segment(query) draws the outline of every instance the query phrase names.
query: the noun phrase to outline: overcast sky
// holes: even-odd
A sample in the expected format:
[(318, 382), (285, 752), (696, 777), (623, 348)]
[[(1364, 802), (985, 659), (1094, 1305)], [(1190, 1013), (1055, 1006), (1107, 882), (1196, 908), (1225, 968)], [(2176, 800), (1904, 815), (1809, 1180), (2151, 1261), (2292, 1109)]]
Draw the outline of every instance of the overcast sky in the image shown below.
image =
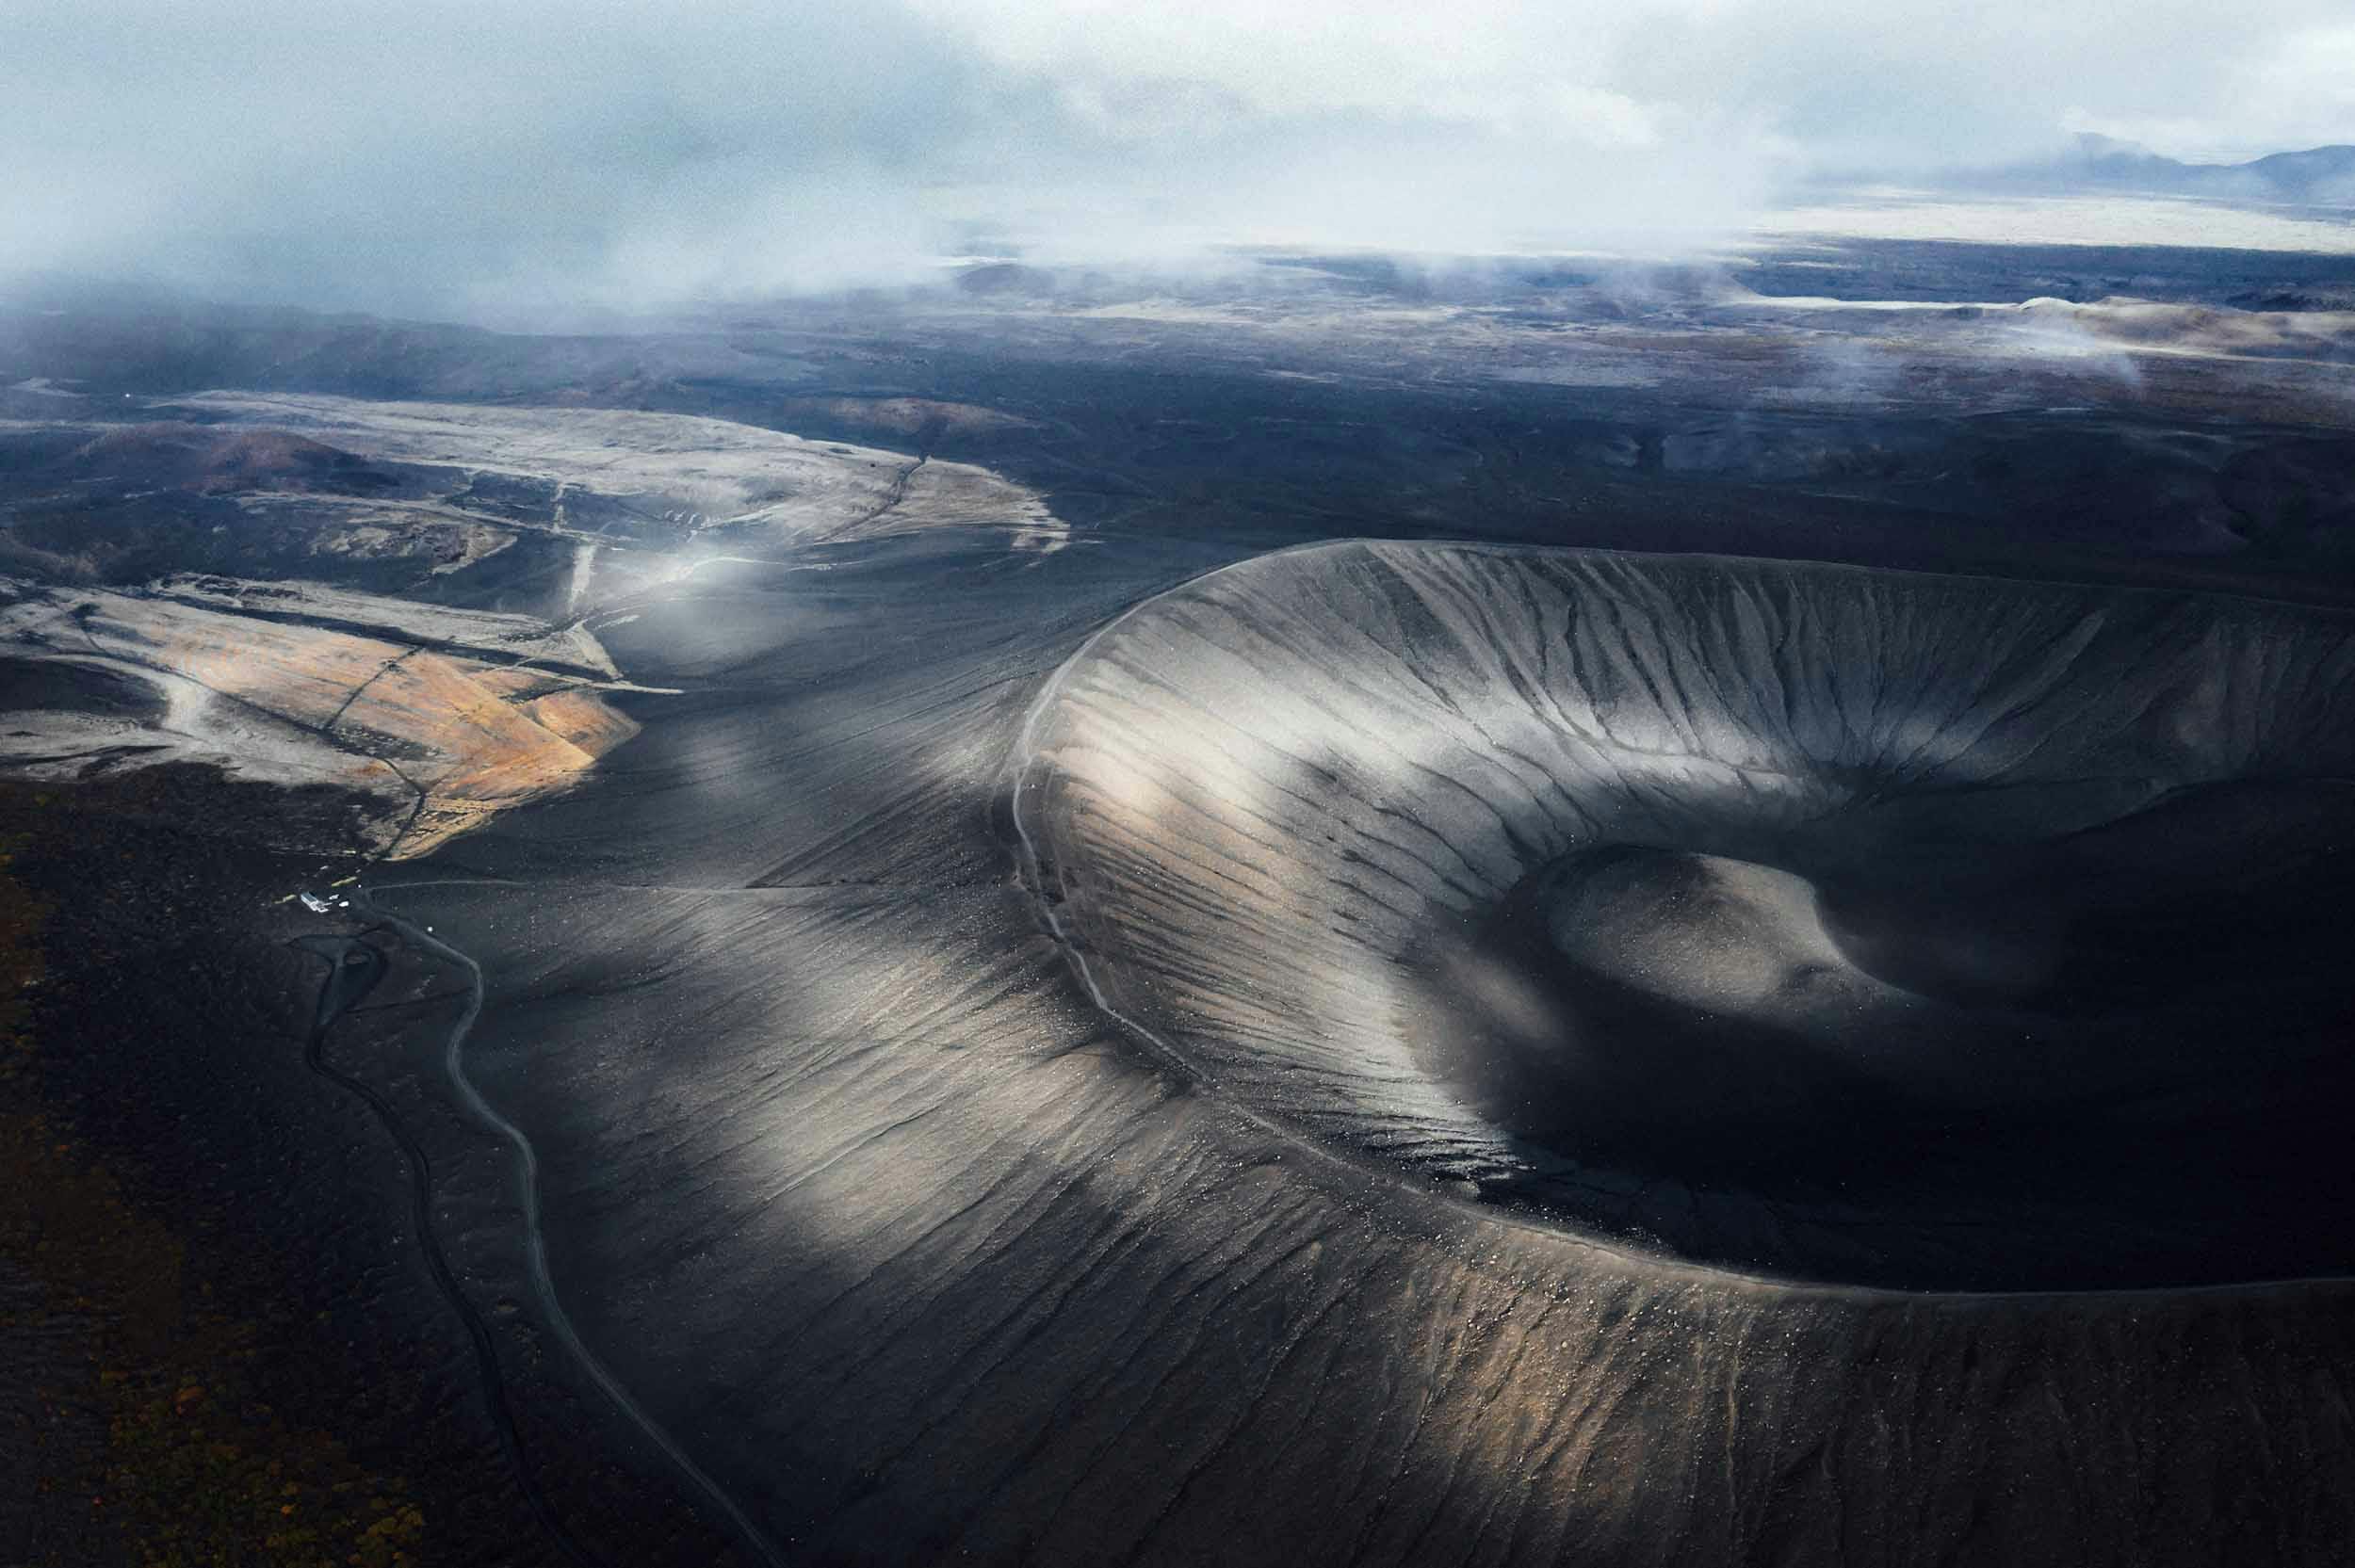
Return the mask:
[(1915, 170), (2001, 161), (2051, 149), (2071, 131), (2103, 131), (2185, 157), (2224, 159), (2355, 137), (2355, 14), (2339, 0), (1981, 0), (1976, 5), (1808, 0), (967, 0), (517, 3), (6, 0), (0, 7), (0, 267), (144, 275), (230, 297), (492, 317), (553, 305), (655, 306), (685, 297), (902, 281), (954, 252), (1018, 244), (1050, 259), (1180, 259), (1205, 244), (1254, 240), (1472, 252), (1539, 244), (1675, 244), (1739, 226), (1796, 175), (1830, 169)]

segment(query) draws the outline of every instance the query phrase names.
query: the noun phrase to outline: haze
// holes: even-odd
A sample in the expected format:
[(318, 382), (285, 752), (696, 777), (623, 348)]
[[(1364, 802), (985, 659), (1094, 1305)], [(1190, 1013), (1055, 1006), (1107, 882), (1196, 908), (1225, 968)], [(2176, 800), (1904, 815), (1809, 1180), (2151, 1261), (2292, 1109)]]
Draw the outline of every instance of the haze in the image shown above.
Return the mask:
[(2282, 0), (2225, 9), (2189, 0), (2060, 8), (2011, 0), (1974, 8), (1654, 0), (1632, 4), (1255, 7), (1229, 0), (1166, 12), (1086, 0), (918, 0), (846, 8), (797, 1), (758, 8), (335, 4), (297, 8), (222, 0), (106, 9), (31, 0), (0, 16), (0, 137), (13, 166), (0, 201), (0, 271), (134, 278), (235, 299), (515, 322), (579, 307), (653, 308), (687, 299), (906, 283), (961, 253), (1181, 265), (1234, 241), (1475, 253), (1538, 244), (1680, 250), (1741, 228), (1800, 180), (1836, 170), (1914, 171), (2035, 154), (2080, 130), (2120, 135), (2179, 156), (2218, 159), (2355, 137), (2355, 24), (2328, 0)]

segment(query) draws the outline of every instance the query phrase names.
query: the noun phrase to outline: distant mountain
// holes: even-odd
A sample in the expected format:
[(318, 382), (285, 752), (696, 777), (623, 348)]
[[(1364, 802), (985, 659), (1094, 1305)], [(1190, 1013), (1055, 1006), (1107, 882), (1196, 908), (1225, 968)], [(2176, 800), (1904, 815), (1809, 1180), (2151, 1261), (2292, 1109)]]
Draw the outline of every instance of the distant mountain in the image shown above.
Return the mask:
[(2285, 194), (2283, 199), (2324, 204), (2355, 204), (2355, 145), (2341, 144), (2274, 154), (2237, 167), (2260, 177)]
[(2042, 195), (2108, 192), (2201, 197), (2313, 205), (2355, 206), (2355, 145), (2332, 145), (2274, 154), (2239, 164), (2189, 163), (2155, 154), (2135, 144), (2095, 135), (2080, 135), (2070, 149), (2056, 156), (1951, 175), (1941, 182), (1954, 188)]

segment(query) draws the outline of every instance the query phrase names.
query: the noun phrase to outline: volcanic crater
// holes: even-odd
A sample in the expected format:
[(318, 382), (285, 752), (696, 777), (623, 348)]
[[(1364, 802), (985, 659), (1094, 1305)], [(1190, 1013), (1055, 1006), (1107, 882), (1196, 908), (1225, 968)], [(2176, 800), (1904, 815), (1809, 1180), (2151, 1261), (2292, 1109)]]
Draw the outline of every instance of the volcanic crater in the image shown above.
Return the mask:
[(2254, 600), (1737, 558), (1361, 542), (1260, 557), (1147, 601), (1093, 639), (1041, 696), (1017, 762), (1015, 816), (1035, 881), (1093, 995), (1177, 1070), (1303, 1137), (1584, 1237), (1707, 1268), (1882, 1288), (2006, 1291), (2218, 1285), (2347, 1272), (2355, 1195), (2337, 1151), (2355, 1090), (2355, 978), (2340, 917), (2355, 893), (2355, 620)]

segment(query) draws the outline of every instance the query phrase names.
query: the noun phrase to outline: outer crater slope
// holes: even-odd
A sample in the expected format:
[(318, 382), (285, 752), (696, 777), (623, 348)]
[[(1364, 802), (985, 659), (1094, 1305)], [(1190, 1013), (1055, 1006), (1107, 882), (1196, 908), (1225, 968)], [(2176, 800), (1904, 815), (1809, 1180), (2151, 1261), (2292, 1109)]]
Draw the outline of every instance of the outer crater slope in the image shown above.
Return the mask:
[(1596, 1233), (1695, 1261), (1774, 1274), (1908, 1287), (2011, 1289), (2221, 1284), (2345, 1271), (2355, 1198), (2333, 1153), (2355, 1086), (2345, 1033), (2355, 991), (2332, 913), (2355, 889), (2355, 621), (2246, 600), (1726, 558), (1356, 542), (1259, 558), (1146, 602), (1082, 648), (1039, 701), (1019, 760), (1015, 815), (1049, 910), (1100, 1001), (1200, 1080), (1301, 1134)]

